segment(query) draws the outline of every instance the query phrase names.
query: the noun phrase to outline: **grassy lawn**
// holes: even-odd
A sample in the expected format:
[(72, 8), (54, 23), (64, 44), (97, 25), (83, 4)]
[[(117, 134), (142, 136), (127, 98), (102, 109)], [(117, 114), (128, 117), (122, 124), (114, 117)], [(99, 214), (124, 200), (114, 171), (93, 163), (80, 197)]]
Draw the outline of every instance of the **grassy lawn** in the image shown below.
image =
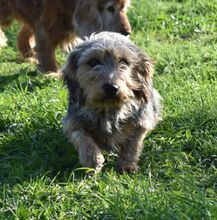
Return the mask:
[[(116, 159), (116, 155), (107, 155), (107, 162), (102, 172), (89, 179), (86, 170), (79, 169), (77, 154), (62, 133), (61, 120), (66, 112), (67, 104), (67, 91), (59, 80), (47, 79), (38, 73), (35, 65), (20, 60), (16, 47), (16, 34), (19, 26), (15, 24), (6, 31), (10, 46), (0, 50), (0, 219), (124, 219), (139, 219), (144, 220), (157, 219), (180, 220), (187, 219), (192, 220), (217, 219), (217, 43), (217, 0), (151, 0), (132, 0), (132, 6), (129, 12), (129, 16), (133, 29), (132, 40), (146, 51), (156, 61), (154, 81), (156, 86), (163, 98), (163, 120), (159, 125), (147, 138), (144, 143), (145, 147), (139, 164), (141, 168), (137, 174), (131, 175), (118, 175), (113, 169)], [(57, 54), (60, 65), (64, 63), (66, 56), (58, 50)]]

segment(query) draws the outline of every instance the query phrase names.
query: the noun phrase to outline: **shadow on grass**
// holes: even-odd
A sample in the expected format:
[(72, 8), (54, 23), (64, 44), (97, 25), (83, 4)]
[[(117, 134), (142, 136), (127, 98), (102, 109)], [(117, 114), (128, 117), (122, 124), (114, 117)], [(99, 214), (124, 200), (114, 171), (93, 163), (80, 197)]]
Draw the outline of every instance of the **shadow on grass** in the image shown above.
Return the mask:
[(21, 75), (18, 73), (17, 74), (11, 75), (0, 75), (0, 92), (3, 92), (5, 87), (13, 81), (18, 79), (17, 78)]
[[(2, 136), (7, 135), (8, 141), (3, 142), (0, 148), (0, 183), (6, 184), (13, 185), (32, 178), (33, 179), (44, 176), (45, 174), (53, 178), (58, 174), (59, 178), (63, 178), (63, 174), (70, 172), (74, 169), (78, 167), (78, 159), (77, 154), (72, 146), (63, 135), (61, 129), (55, 128), (46, 128), (42, 127), (37, 129), (32, 133), (25, 129), (20, 128), (20, 134), (13, 135), (14, 129), (8, 129), (7, 133), (1, 133)], [(0, 121), (0, 125), (4, 123)]]
[(4, 91), (7, 86), (10, 86), (19, 90), (24, 90), (30, 92), (34, 91), (37, 88), (41, 89), (42, 88), (48, 86), (51, 82), (51, 80), (42, 76), (43, 75), (40, 76), (38, 71), (37, 70), (31, 71), (24, 68), (22, 69), (20, 69), (18, 73), (11, 75), (0, 75), (0, 93)]
[[(2, 130), (2, 137), (6, 136), (8, 140), (4, 141), (0, 149), (0, 183), (13, 185), (29, 179), (34, 179), (45, 175), (51, 178), (58, 176), (55, 180), (60, 181), (64, 181), (70, 176), (72, 171), (79, 167), (78, 158), (77, 154), (72, 146), (63, 135), (61, 129), (57, 126), (50, 126), (41, 124), (37, 129), (33, 130), (22, 128), (17, 133), (17, 129), (12, 130), (8, 129)], [(155, 166), (161, 169), (166, 160), (176, 163), (177, 158), (184, 161), (187, 159), (180, 153), (192, 154), (196, 159), (189, 166), (194, 166), (195, 161), (201, 161), (209, 158), (209, 163), (204, 165), (210, 166), (214, 162), (215, 158), (210, 157), (214, 154), (214, 138), (213, 127), (217, 122), (215, 117), (203, 111), (203, 114), (198, 112), (193, 115), (187, 114), (166, 118), (150, 136), (146, 139), (144, 151), (140, 162), (141, 168), (141, 172), (145, 172), (150, 163), (155, 163)], [(106, 165), (106, 167), (114, 166), (113, 158)], [(78, 179), (83, 178), (78, 173)], [(5, 123), (0, 121), (1, 125)], [(211, 143), (206, 146), (205, 143)]]

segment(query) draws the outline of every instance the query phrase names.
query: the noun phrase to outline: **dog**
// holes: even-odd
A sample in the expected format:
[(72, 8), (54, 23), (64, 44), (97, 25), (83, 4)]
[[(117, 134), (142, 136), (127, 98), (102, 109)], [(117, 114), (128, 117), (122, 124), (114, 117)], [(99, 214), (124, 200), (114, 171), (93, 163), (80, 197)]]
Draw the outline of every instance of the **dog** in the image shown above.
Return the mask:
[(128, 38), (117, 33), (106, 32), (102, 32), (92, 36), (86, 41), (75, 47), (69, 57), (65, 65), (62, 69), (64, 81), (68, 89), (69, 97), (68, 111), (63, 121), (63, 132), (74, 146), (78, 153), (81, 165), (88, 167), (94, 168), (96, 173), (102, 169), (105, 160), (102, 154), (103, 150), (113, 150), (117, 152), (118, 158), (116, 169), (120, 172), (127, 172), (131, 173), (139, 170), (137, 165), (143, 146), (143, 141), (149, 131), (153, 129), (161, 119), (160, 94), (154, 89), (152, 80), (153, 70), (153, 63), (152, 59), (131, 42)]
[[(39, 65), (39, 69), (43, 72), (54, 72), (57, 70), (57, 66), (55, 56), (55, 51), (56, 47), (64, 42), (73, 41), (73, 39), (82, 38), (88, 36), (94, 32), (100, 32), (104, 30), (118, 32), (127, 36), (131, 31), (131, 27), (127, 15), (127, 9), (130, 3), (130, 0), (52, 0), (0, 0), (0, 26), (4, 27), (10, 24), (13, 19), (20, 21), (23, 25), (19, 34), (18, 35), (17, 46), (24, 58), (34, 56), (34, 53), (29, 42), (32, 35), (35, 37), (36, 43), (36, 53)], [(0, 42), (3, 42), (1, 46), (5, 46), (6, 41), (2, 32), (0, 32)]]

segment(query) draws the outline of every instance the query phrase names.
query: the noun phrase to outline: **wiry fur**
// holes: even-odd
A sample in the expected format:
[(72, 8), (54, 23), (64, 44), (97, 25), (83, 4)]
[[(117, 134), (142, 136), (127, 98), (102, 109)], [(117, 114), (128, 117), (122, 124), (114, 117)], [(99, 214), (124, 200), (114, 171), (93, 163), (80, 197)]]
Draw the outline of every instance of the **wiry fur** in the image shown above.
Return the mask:
[[(0, 26), (6, 26), (10, 24), (13, 19), (20, 21), (23, 25), (19, 34), (17, 44), (19, 50), (25, 58), (32, 57), (34, 53), (29, 42), (32, 35), (35, 37), (36, 43), (36, 48), (35, 48), (39, 65), (41, 71), (55, 71), (57, 67), (55, 56), (55, 50), (58, 45), (66, 41), (76, 41), (77, 37), (82, 38), (88, 36), (94, 32), (99, 32), (105, 30), (119, 32), (123, 34), (128, 34), (131, 30), (129, 22), (127, 18), (127, 7), (129, 4), (129, 0), (30, 0), (0, 0)], [(5, 46), (6, 43), (4, 35), (0, 29), (0, 46)]]
[[(125, 37), (118, 34), (105, 32), (91, 36), (90, 39), (75, 47), (70, 55), (66, 64), (63, 69), (63, 76), (69, 91), (69, 104), (67, 116), (64, 118), (63, 123), (64, 132), (67, 136), (78, 152), (81, 164), (87, 167), (93, 167), (96, 171), (100, 171), (103, 165), (104, 160), (101, 150), (117, 150), (119, 157), (117, 163), (117, 170), (132, 172), (137, 170), (137, 163), (143, 147), (143, 141), (147, 133), (153, 129), (160, 119), (160, 97), (157, 91), (153, 87), (152, 79), (153, 71), (153, 63), (151, 59)], [(104, 89), (104, 85), (108, 83), (118, 88), (117, 95), (109, 99)]]

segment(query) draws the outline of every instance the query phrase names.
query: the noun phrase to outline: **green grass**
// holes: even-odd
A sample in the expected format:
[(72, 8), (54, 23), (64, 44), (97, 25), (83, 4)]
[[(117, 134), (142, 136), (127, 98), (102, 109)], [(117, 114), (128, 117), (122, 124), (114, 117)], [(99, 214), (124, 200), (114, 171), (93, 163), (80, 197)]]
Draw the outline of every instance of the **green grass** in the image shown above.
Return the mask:
[[(188, 220), (217, 219), (217, 70), (217, 0), (170, 0), (153, 1), (143, 0), (134, 1), (130, 10), (129, 15), (133, 28), (132, 40), (146, 51), (156, 61), (154, 81), (156, 86), (163, 98), (163, 120), (159, 125), (147, 138), (144, 143), (145, 147), (139, 164), (141, 168), (137, 174), (131, 175), (118, 175), (113, 169), (116, 159), (116, 155), (107, 155), (107, 162), (102, 172), (90, 178), (86, 175), (87, 170), (79, 169), (77, 154), (62, 133), (61, 120), (66, 112), (67, 104), (67, 92), (60, 81), (48, 79), (38, 73), (35, 66), (26, 62), (22, 62), (16, 49), (16, 39), (14, 33), (18, 32), (18, 26), (14, 25), (6, 31), (9, 41), (9, 46), (0, 50), (0, 219), (131, 219), (147, 219)], [(58, 60), (60, 64), (64, 64), (65, 56), (58, 51)]]

